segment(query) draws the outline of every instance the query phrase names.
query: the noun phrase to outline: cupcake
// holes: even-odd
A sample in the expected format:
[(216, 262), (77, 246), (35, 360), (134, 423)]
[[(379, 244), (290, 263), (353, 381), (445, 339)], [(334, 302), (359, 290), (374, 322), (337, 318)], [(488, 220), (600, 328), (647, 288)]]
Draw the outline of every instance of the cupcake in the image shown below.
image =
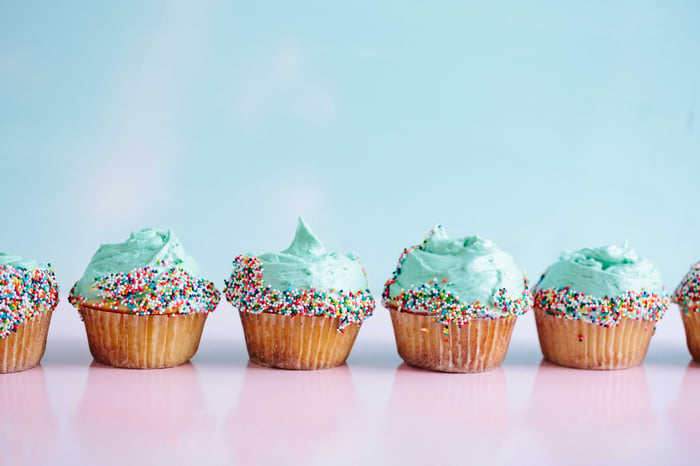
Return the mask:
[(505, 357), (516, 318), (530, 308), (532, 303), (527, 278), (511, 256), (497, 248), (494, 243), (481, 237), (449, 238), (439, 225), (430, 232), (421, 244), (404, 250), (400, 257), (397, 269), (386, 283), (383, 295), (383, 303), (390, 312), (399, 355), (407, 364), (426, 369), (447, 372), (482, 372), (499, 367)]
[(197, 350), (207, 314), (215, 309), (220, 299), (220, 295), (214, 284), (201, 278), (198, 265), (185, 251), (171, 230), (143, 229), (122, 243), (101, 245), (89, 264), (83, 276), (74, 286), (68, 299), (79, 311), (85, 324), (90, 351), (97, 362), (117, 367), (146, 369), (171, 367), (187, 362)]
[(637, 255), (625, 242), (622, 246), (609, 246), (562, 253), (558, 262), (549, 267), (536, 286), (534, 292), (534, 309), (540, 344), (545, 359), (555, 364), (582, 369), (621, 369), (640, 365), (645, 357), (656, 324), (663, 316), (668, 306), (669, 300), (664, 291), (659, 273), (653, 264)]
[(700, 262), (694, 264), (674, 292), (671, 300), (679, 305), (685, 330), (688, 349), (695, 361), (700, 362)]
[(58, 287), (53, 270), (50, 265), (28, 260), (23, 260), (19, 257), (0, 253), (0, 374), (26, 370), (38, 365), (44, 353), (51, 315), (58, 303)]
[(318, 238), (300, 217), (293, 243), (285, 250), (278, 253), (268, 253), (257, 256), (238, 256), (234, 259), (231, 277), (226, 282), (225, 294), (229, 302), (239, 311), (250, 360), (256, 364), (280, 368), (309, 370), (334, 367), (343, 364), (347, 358), (363, 321), (373, 313), (375, 302), (369, 290), (366, 274), (355, 254), (328, 253)]

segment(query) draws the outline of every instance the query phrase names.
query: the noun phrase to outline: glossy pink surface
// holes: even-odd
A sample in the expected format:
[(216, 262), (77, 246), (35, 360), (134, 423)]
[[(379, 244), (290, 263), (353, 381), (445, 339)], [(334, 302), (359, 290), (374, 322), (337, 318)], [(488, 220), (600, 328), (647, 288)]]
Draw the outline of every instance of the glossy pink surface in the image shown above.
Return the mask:
[(231, 309), (224, 305), (208, 321), (199, 351), (191, 363), (171, 369), (146, 371), (115, 369), (92, 362), (80, 322), (71, 307), (61, 305), (54, 321), (43, 365), (27, 372), (0, 376), (0, 464), (349, 464), (697, 464), (700, 453), (700, 365), (691, 362), (681, 334), (654, 339), (644, 366), (624, 371), (598, 372), (560, 368), (542, 361), (528, 315), (518, 324), (525, 332), (515, 337), (503, 367), (484, 374), (443, 374), (415, 369), (403, 364), (396, 354), (390, 322), (381, 308), (361, 332), (347, 365), (325, 371), (299, 372), (262, 368), (248, 362), (239, 321)]

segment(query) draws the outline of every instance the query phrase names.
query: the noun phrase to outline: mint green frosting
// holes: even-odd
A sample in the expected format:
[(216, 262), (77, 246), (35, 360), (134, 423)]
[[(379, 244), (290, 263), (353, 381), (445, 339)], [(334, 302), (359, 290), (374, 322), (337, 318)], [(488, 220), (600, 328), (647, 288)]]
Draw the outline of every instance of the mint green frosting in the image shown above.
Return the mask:
[(10, 255), (5, 253), (0, 252), (0, 266), (7, 265), (11, 266), (15, 268), (22, 268), (26, 269), (35, 270), (49, 269), (51, 268), (50, 264), (36, 261), (32, 260), (23, 259), (19, 256)]
[(638, 256), (625, 241), (621, 246), (613, 245), (590, 249), (586, 248), (573, 252), (562, 252), (559, 261), (550, 266), (536, 287), (538, 289), (553, 289), (568, 287), (573, 291), (599, 298), (618, 296), (628, 291), (634, 291), (639, 292), (643, 290), (660, 295), (664, 293), (661, 277), (655, 266), (647, 260)]
[(423, 285), (432, 280), (440, 287), (454, 295), (463, 303), (473, 303), (478, 301), (484, 305), (493, 306), (495, 296), (499, 289), (505, 288), (510, 296), (519, 297), (524, 290), (524, 272), (514, 261), (510, 255), (497, 248), (493, 242), (477, 235), (460, 238), (449, 238), (442, 226), (437, 226), (428, 238), (423, 249), (414, 249), (407, 254), (394, 283), (389, 286), (389, 297), (397, 297), (403, 290)]
[(257, 256), (262, 262), (263, 268), (263, 281), (265, 285), (280, 291), (303, 289), (316, 289), (324, 291), (356, 291), (363, 290), (368, 288), (367, 278), (357, 256), (353, 254), (341, 254), (327, 251), (319, 239), (300, 217), (294, 240), (286, 250), (278, 253), (268, 253)]
[(199, 267), (191, 256), (186, 253), (180, 242), (171, 230), (155, 229), (148, 228), (131, 234), (125, 242), (116, 244), (102, 244), (92, 258), (82, 278), (76, 283), (73, 294), (88, 299), (98, 299), (101, 295), (96, 291), (90, 289), (95, 279), (114, 273), (128, 273), (134, 270), (148, 266), (159, 271), (166, 272), (173, 267), (181, 268), (192, 275), (197, 277), (201, 276)]

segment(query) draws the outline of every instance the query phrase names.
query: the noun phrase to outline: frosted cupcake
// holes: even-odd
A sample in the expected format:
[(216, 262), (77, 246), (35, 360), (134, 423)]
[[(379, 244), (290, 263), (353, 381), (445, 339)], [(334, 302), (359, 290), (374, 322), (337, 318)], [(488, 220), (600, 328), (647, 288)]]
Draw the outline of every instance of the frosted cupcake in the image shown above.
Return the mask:
[(278, 253), (269, 253), (256, 256), (238, 256), (234, 259), (231, 277), (226, 282), (225, 294), (228, 300), (239, 312), (243, 327), (250, 360), (256, 364), (287, 369), (319, 369), (342, 365), (347, 358), (363, 321), (372, 314), (375, 303), (369, 290), (366, 274), (355, 254), (328, 253), (318, 238), (300, 217), (295, 237), (288, 249)]
[(145, 229), (133, 234), (123, 243), (101, 245), (89, 264), (83, 276), (71, 290), (69, 300), (79, 311), (84, 321), (90, 350), (96, 361), (112, 366), (130, 368), (162, 368), (175, 366), (187, 362), (197, 350), (207, 314), (215, 309), (221, 297), (213, 283), (203, 279), (196, 263), (186, 252), (171, 230)]
[(622, 246), (609, 246), (562, 253), (558, 262), (549, 267), (536, 286), (534, 293), (535, 302), (534, 308), (540, 344), (545, 360), (564, 366), (585, 369), (620, 369), (640, 365), (643, 361), (657, 322), (662, 318), (670, 302), (664, 291), (659, 273), (653, 264), (637, 255), (625, 242)]
[(696, 362), (700, 362), (700, 262), (694, 264), (673, 293), (672, 300), (679, 305), (686, 334), (686, 340), (689, 351)]
[(38, 365), (45, 351), (46, 341), (52, 313), (58, 303), (58, 287), (53, 270), (50, 265), (29, 260), (24, 260), (19, 257), (0, 253), (0, 374), (26, 370)]
[(390, 311), (399, 355), (407, 363), (414, 366), (444, 372), (481, 372), (499, 367), (505, 357), (517, 316), (525, 313), (532, 305), (527, 278), (511, 256), (497, 248), (494, 243), (481, 237), (449, 238), (441, 226), (432, 230), (421, 244), (404, 250), (400, 257), (397, 269), (386, 283), (383, 295), (383, 303)]

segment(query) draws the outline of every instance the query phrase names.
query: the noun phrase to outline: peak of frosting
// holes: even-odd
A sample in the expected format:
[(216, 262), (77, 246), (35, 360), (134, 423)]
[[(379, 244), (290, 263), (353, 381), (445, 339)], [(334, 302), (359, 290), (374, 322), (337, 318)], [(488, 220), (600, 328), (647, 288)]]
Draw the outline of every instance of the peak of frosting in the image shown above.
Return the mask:
[(446, 231), (442, 225), (436, 225), (428, 234), (425, 241), (426, 245), (430, 245), (439, 244), (443, 240), (447, 240), (449, 239)]
[(300, 217), (294, 240), (291, 245), (283, 251), (278, 253), (268, 253), (257, 256), (262, 263), (264, 285), (280, 291), (299, 289), (306, 289), (356, 291), (363, 290), (368, 288), (367, 278), (357, 256), (351, 253), (343, 254), (327, 251), (320, 240)]
[(0, 252), (0, 266), (8, 265), (15, 268), (22, 268), (32, 270), (36, 270), (51, 269), (50, 264), (36, 261), (34, 260), (24, 259), (20, 256), (12, 255)]
[(281, 252), (299, 257), (318, 256), (324, 256), (327, 252), (324, 246), (320, 240), (306, 223), (301, 216), (299, 219), (294, 239), (289, 247)]
[(596, 248), (586, 248), (571, 252), (566, 251), (561, 254), (559, 260), (546, 271), (536, 288), (541, 289), (553, 289), (567, 287), (574, 291), (598, 298), (618, 296), (630, 291), (638, 292), (643, 291), (659, 294), (663, 294), (663, 288), (659, 272), (653, 264), (640, 256), (625, 242), (620, 245), (609, 245)]
[(519, 296), (525, 291), (523, 271), (515, 263), (511, 256), (497, 248), (494, 243), (477, 235), (450, 239), (442, 226), (437, 226), (429, 234), (422, 245), (406, 250), (400, 259), (394, 277), (388, 281), (384, 297), (395, 298), (407, 290), (415, 289), (428, 284), (437, 287), (455, 297), (462, 303), (478, 303), (488, 306), (494, 305), (499, 294), (504, 289), (513, 297)]

